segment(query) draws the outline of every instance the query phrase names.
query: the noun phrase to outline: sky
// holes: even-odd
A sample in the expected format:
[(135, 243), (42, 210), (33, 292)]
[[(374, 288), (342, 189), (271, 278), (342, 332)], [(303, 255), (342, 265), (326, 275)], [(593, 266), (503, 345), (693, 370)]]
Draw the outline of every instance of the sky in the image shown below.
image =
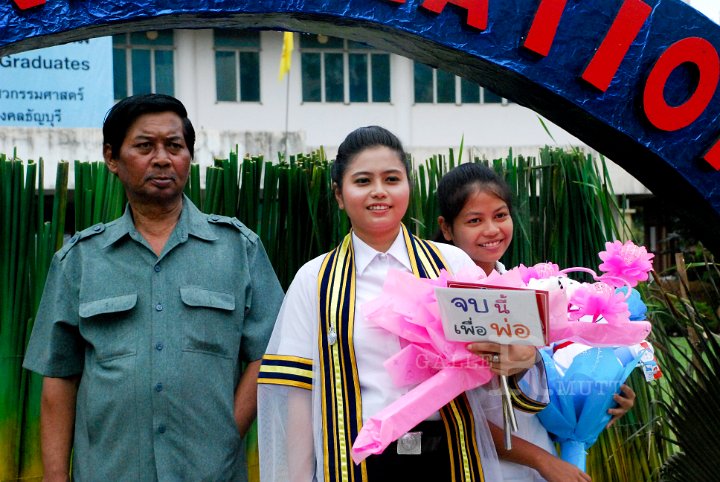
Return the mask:
[(716, 0), (690, 0), (685, 3), (689, 4), (694, 8), (702, 13), (717, 23), (720, 22), (720, 1)]

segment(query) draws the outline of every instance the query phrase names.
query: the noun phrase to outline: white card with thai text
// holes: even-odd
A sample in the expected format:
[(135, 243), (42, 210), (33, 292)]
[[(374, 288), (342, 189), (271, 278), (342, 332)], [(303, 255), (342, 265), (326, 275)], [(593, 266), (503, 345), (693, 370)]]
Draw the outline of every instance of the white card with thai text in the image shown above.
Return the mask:
[(490, 289), (462, 288), (448, 288), (436, 287), (435, 292), (439, 306), (440, 314), (446, 339), (463, 342), (486, 341), (502, 344), (511, 344), (545, 346), (544, 318), (541, 314), (541, 303), (535, 290), (494, 288)]

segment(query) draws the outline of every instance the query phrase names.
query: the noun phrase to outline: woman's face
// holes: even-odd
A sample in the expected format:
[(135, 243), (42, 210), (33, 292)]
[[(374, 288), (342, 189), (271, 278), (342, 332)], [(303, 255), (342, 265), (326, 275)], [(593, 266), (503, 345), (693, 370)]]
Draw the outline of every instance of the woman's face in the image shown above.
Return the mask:
[[(390, 245), (384, 246), (389, 239), (394, 240), (400, 228), (401, 221), (408, 207), (410, 187), (406, 169), (397, 152), (384, 146), (374, 146), (361, 151), (349, 162), (342, 179), (342, 188), (335, 189), (335, 195), (340, 208), (345, 210), (351, 221), (353, 229), (362, 240), (380, 251), (385, 251)], [(380, 250), (378, 246), (386, 248)]]
[(494, 269), (496, 263), (506, 251), (512, 239), (513, 231), (513, 223), (507, 203), (490, 191), (484, 191), (477, 190), (469, 196), (463, 208), (450, 227), (441, 216), (439, 220), (444, 237), (464, 251), (488, 274)]

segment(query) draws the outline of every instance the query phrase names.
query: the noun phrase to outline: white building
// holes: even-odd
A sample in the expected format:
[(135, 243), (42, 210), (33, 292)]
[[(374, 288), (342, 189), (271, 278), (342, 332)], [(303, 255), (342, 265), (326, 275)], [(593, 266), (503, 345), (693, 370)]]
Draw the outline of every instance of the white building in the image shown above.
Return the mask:
[[(238, 147), (240, 154), (263, 155), (274, 160), (285, 148), (286, 128), (288, 153), (306, 152), (323, 146), (331, 158), (344, 136), (356, 127), (378, 123), (396, 133), (418, 162), (464, 143), (465, 157), (505, 158), (510, 147), (518, 154), (535, 155), (543, 145), (583, 146), (582, 142), (538, 115), (458, 77), (355, 42), (312, 34), (294, 34), (295, 44), (290, 73), (281, 81), (278, 76), (284, 34), (271, 31), (173, 30), (116, 35), (113, 39), (114, 87), (115, 98), (152, 91), (173, 94), (185, 104), (197, 132), (196, 159), (202, 166)], [(19, 156), (28, 160), (44, 156), (47, 188), (54, 185), (54, 163), (60, 160), (100, 160), (102, 136), (99, 128), (91, 129), (0, 127), (0, 152), (9, 153), (16, 147)], [(611, 169), (616, 192), (631, 194), (649, 193), (643, 186), (614, 164)]]

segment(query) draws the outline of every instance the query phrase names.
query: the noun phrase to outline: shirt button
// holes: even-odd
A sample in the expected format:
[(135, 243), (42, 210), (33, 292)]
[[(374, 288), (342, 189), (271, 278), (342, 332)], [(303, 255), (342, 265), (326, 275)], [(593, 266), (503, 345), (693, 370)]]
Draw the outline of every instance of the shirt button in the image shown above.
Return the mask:
[(97, 232), (101, 231), (102, 227), (99, 225), (97, 225), (93, 227), (93, 229), (96, 233)]
[(154, 267), (154, 271), (156, 272), (160, 272), (161, 270), (161, 269), (160, 265), (155, 265)]
[(158, 312), (163, 310), (163, 305), (159, 303), (157, 304), (156, 304), (155, 308)]
[(158, 433), (162, 434), (165, 433), (166, 429), (165, 425), (161, 424), (158, 428)]
[(155, 389), (157, 392), (161, 392), (163, 390), (163, 386), (162, 383), (158, 383), (155, 385)]
[(155, 346), (156, 350), (161, 351), (163, 350), (164, 346), (161, 342), (157, 342)]

